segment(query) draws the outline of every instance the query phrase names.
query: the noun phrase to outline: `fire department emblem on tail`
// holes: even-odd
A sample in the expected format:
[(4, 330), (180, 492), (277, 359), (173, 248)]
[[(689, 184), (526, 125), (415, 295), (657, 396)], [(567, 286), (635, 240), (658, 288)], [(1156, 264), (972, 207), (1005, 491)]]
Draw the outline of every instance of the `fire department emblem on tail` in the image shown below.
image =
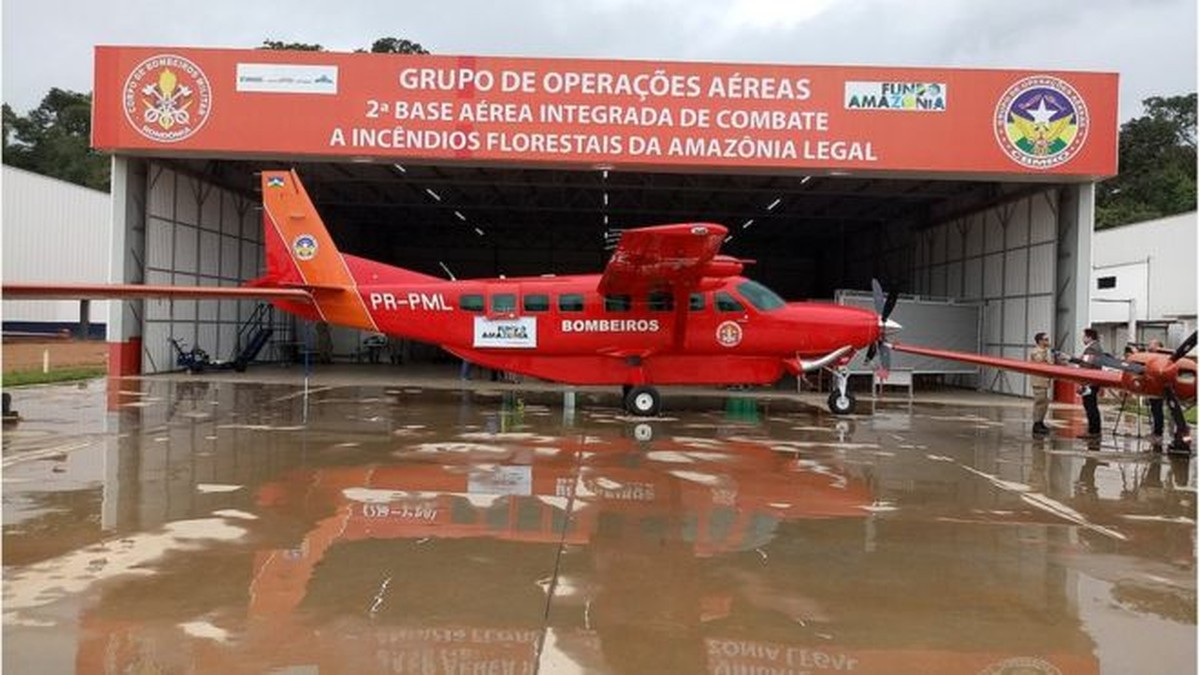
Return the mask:
[(199, 131), (209, 118), (212, 104), (212, 90), (207, 76), (193, 61), (177, 55), (163, 54), (148, 58), (136, 66), (128, 77), (123, 88), (122, 101), (126, 119), (137, 132), (148, 139), (162, 143), (172, 143), (184, 140)]
[(742, 341), (743, 331), (740, 325), (733, 321), (725, 321), (718, 326), (716, 333), (718, 343), (726, 347), (735, 347)]
[(308, 261), (315, 257), (318, 247), (317, 242), (313, 236), (308, 234), (302, 234), (295, 239), (293, 243), (293, 248), (296, 258), (303, 261)]

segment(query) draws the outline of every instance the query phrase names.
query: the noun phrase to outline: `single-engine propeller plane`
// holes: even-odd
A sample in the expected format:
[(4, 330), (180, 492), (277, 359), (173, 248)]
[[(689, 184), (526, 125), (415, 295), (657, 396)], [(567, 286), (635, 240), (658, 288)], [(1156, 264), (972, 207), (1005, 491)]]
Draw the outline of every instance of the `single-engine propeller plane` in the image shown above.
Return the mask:
[(888, 319), (896, 296), (886, 299), (875, 282), (875, 311), (827, 303), (787, 302), (762, 285), (740, 275), (748, 261), (717, 254), (728, 229), (718, 224), (694, 222), (623, 230), (603, 274), (460, 280), (446, 280), (339, 252), (295, 171), (264, 171), (261, 176), (266, 256), (266, 275), (237, 289), (172, 287), (4, 285), (4, 297), (261, 297), (303, 318), (431, 343), (476, 365), (565, 383), (622, 385), (626, 410), (637, 415), (656, 415), (661, 408), (660, 385), (770, 384), (784, 375), (827, 369), (833, 373), (835, 387), (827, 402), (833, 413), (848, 414), (856, 402), (847, 388), (847, 366), (854, 353), (865, 348), (886, 369), (890, 358), (885, 338), (900, 327)]
[(897, 351), (975, 364), (1090, 385), (1108, 387), (1143, 396), (1163, 399), (1171, 413), (1173, 424), (1172, 449), (1188, 450), (1191, 446), (1190, 429), (1185, 417), (1185, 406), (1192, 407), (1196, 402), (1197, 363), (1194, 357), (1186, 356), (1197, 344), (1197, 333), (1194, 332), (1173, 351), (1138, 351), (1121, 358), (1106, 354), (1094, 359), (1087, 357), (1065, 359), (1076, 366), (1038, 363), (990, 356), (900, 344), (889, 345)]

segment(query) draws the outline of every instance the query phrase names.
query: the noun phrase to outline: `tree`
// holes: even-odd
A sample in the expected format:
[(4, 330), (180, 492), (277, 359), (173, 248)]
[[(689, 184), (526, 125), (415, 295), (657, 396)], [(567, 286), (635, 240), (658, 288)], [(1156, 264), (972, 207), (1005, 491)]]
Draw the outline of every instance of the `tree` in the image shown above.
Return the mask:
[(324, 51), (324, 49), (320, 44), (298, 43), (286, 43), (281, 41), (265, 39), (262, 44), (258, 49), (269, 50), (315, 51)]
[(1196, 163), (1197, 159), (1197, 93), (1187, 95), (1167, 97), (1151, 97), (1143, 101), (1145, 115), (1130, 120), (1121, 126), (1119, 145), (1120, 166), (1118, 175), (1100, 184), (1097, 190), (1096, 229), (1174, 215), (1197, 209)]
[(3, 161), (7, 164), (88, 187), (107, 191), (109, 187), (110, 160), (107, 154), (90, 149), (91, 113), (92, 95), (52, 88), (38, 107), (24, 116), (19, 116), (7, 105), (3, 105)]
[[(428, 54), (431, 53), (418, 43), (413, 42), (406, 39), (401, 39), (393, 37), (379, 38), (371, 45), (370, 52), (375, 53), (418, 54)], [(356, 50), (360, 52), (363, 50)]]

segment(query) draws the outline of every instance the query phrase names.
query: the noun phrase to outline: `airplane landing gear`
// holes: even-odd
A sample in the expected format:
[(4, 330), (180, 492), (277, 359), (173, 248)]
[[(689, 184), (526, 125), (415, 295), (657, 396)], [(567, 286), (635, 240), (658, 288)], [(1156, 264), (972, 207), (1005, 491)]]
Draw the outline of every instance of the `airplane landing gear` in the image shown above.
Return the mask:
[(853, 412), (856, 400), (853, 394), (847, 390), (848, 372), (845, 367), (839, 367), (832, 371), (835, 379), (834, 388), (827, 401), (829, 410), (836, 415), (846, 415)]
[(640, 416), (655, 416), (659, 413), (661, 405), (661, 395), (655, 387), (640, 385), (626, 388), (624, 402), (625, 408), (630, 414)]

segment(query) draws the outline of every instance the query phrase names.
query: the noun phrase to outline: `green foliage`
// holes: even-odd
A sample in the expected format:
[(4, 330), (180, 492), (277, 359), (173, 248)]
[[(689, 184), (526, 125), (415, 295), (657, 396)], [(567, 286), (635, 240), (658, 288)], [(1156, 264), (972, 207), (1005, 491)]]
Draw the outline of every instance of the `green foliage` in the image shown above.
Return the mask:
[[(370, 53), (419, 54), (427, 54), (431, 53), (418, 43), (403, 39), (393, 37), (379, 38), (371, 45)], [(363, 50), (355, 50), (360, 52)]]
[(107, 191), (109, 187), (110, 161), (108, 155), (90, 148), (92, 95), (52, 88), (38, 107), (24, 116), (17, 115), (6, 103), (3, 107), (3, 161), (7, 164), (95, 189)]
[(1182, 96), (1146, 98), (1143, 102), (1146, 115), (1130, 120), (1122, 125), (1119, 143), (1120, 166), (1118, 175), (1100, 184), (1097, 191), (1096, 229), (1169, 216), (1195, 210), (1197, 206), (1196, 142), (1197, 138), (1197, 93)]
[(93, 366), (91, 367), (82, 367), (54, 369), (44, 373), (40, 370), (31, 370), (7, 372), (0, 375), (0, 384), (4, 387), (10, 387), (94, 379), (108, 374), (105, 366)]
[(270, 50), (312, 51), (324, 51), (324, 48), (319, 44), (297, 43), (286, 43), (281, 41), (268, 39), (263, 41), (262, 45), (257, 49)]

